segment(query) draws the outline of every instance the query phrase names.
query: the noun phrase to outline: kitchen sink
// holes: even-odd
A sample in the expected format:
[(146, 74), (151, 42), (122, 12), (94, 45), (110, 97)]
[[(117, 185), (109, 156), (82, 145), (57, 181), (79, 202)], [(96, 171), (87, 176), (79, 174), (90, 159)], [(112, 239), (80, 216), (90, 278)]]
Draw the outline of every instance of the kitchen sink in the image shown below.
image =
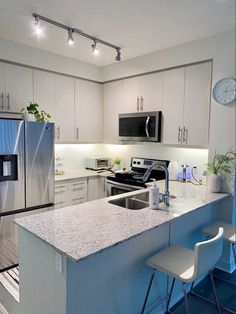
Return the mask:
[(138, 210), (149, 206), (149, 203), (135, 198), (136, 197), (124, 197), (126, 198), (121, 198), (109, 201), (108, 202), (114, 205), (115, 205), (129, 209), (134, 210)]
[[(129, 209), (134, 210), (138, 210), (144, 208), (149, 207), (149, 191), (144, 192), (140, 193), (131, 196), (125, 197), (123, 197), (116, 199), (108, 201), (108, 203)], [(170, 194), (170, 199), (172, 199), (176, 197)], [(160, 193), (160, 203), (162, 203), (161, 198), (162, 193)]]

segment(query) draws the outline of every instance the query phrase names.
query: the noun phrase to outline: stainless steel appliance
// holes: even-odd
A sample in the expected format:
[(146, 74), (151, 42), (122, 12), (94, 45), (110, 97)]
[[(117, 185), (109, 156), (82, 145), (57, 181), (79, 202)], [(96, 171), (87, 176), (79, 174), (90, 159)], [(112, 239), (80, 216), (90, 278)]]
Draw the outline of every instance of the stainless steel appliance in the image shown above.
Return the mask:
[(93, 157), (89, 158), (88, 156), (85, 161), (85, 165), (86, 169), (97, 170), (110, 169), (112, 166), (112, 162), (111, 158), (105, 158)]
[(127, 141), (138, 141), (161, 142), (162, 115), (161, 110), (156, 112), (147, 112), (137, 113), (119, 114), (119, 139)]
[(148, 183), (151, 179), (160, 180), (165, 179), (165, 170), (158, 168), (158, 165), (163, 165), (167, 167), (169, 166), (170, 161), (166, 160), (150, 159), (145, 158), (131, 157), (131, 170), (125, 171), (116, 172), (114, 176), (107, 176), (107, 192), (108, 196), (110, 196), (124, 193), (144, 188), (146, 187), (146, 183), (143, 181), (143, 177), (151, 165), (156, 164), (150, 173), (149, 177), (147, 180)]
[(54, 202), (54, 124), (50, 123), (32, 122), (26, 122), (22, 120), (4, 119), (0, 118), (0, 272), (8, 269), (18, 264), (17, 231), (16, 226), (12, 221), (19, 216), (28, 213), (35, 213), (38, 209), (52, 206)]

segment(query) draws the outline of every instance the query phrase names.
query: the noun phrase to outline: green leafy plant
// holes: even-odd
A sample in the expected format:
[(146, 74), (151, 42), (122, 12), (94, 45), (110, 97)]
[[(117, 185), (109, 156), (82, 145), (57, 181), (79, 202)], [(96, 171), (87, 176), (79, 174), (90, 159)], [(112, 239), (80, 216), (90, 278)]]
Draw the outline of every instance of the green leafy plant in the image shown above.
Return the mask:
[(22, 112), (26, 113), (27, 111), (29, 114), (33, 114), (35, 117), (36, 121), (48, 122), (49, 121), (51, 117), (50, 114), (49, 114), (42, 110), (43, 111), (39, 111), (38, 109), (39, 105), (36, 103), (29, 102), (29, 104), (26, 108), (22, 108), (21, 111)]
[(120, 165), (121, 163), (121, 159), (117, 157), (118, 158), (115, 158), (113, 162), (115, 163), (113, 164)]
[(215, 154), (212, 161), (207, 164), (207, 167), (208, 171), (212, 173), (218, 175), (225, 174), (231, 174), (235, 160), (236, 155), (235, 152), (231, 151), (228, 151), (224, 154), (218, 154), (215, 150)]

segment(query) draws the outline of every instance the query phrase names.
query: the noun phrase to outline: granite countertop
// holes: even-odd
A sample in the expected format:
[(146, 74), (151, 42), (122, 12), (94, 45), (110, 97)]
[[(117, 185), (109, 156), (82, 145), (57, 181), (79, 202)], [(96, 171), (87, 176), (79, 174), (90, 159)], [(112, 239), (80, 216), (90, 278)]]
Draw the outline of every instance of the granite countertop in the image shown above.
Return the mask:
[(69, 171), (65, 172), (65, 174), (61, 175), (55, 175), (55, 182), (65, 181), (66, 180), (70, 180), (78, 178), (92, 177), (97, 176), (108, 177), (106, 176), (112, 175), (112, 172), (108, 171), (104, 171), (104, 172), (90, 170), (84, 169), (79, 169), (81, 170)]
[[(75, 262), (87, 258), (108, 248), (119, 244), (136, 236), (161, 225), (180, 216), (226, 197), (229, 194), (217, 193), (209, 193), (205, 187), (192, 185), (191, 183), (183, 183), (172, 181), (170, 184), (170, 193), (177, 198), (171, 198), (169, 207), (164, 204), (160, 204), (160, 210), (153, 210), (149, 208), (145, 208), (138, 210), (131, 210), (108, 203), (109, 200), (140, 193), (149, 190), (145, 189), (81, 204), (51, 211), (22, 218), (16, 219), (16, 223), (21, 227), (27, 230), (70, 258)], [(164, 191), (164, 181), (157, 181), (161, 191)]]

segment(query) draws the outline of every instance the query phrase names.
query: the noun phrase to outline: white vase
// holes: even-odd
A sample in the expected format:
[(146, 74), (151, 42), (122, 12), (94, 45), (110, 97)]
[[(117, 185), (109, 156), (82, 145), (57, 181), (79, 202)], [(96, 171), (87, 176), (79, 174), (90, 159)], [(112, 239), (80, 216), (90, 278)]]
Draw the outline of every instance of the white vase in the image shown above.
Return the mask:
[(36, 121), (36, 119), (34, 115), (35, 114), (30, 114), (26, 112), (25, 112), (21, 114), (23, 115), (22, 116), (23, 120), (28, 121)]
[(215, 174), (210, 174), (208, 178), (208, 189), (209, 191), (214, 193), (219, 192), (220, 192), (221, 188), (221, 177), (219, 175)]

